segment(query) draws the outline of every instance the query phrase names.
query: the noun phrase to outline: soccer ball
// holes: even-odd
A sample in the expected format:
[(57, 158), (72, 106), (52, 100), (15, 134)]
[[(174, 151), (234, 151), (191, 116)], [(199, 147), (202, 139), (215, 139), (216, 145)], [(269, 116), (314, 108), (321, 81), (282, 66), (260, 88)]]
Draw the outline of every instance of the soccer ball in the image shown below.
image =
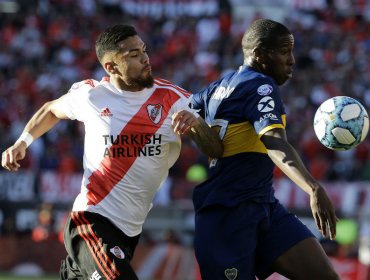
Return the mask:
[(367, 112), (360, 102), (350, 97), (344, 96), (336, 96), (323, 102), (317, 110), (314, 119), (314, 130), (320, 142), (329, 149), (336, 150), (347, 150), (355, 147), (363, 141), (368, 133), (369, 125), (369, 118)]

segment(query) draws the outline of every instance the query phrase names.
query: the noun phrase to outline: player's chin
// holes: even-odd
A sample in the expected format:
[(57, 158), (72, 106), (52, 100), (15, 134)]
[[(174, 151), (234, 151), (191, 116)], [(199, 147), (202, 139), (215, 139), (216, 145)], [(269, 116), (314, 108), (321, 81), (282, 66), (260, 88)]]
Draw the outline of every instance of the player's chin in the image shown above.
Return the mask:
[(139, 84), (145, 87), (152, 87), (154, 83), (154, 79), (151, 74), (147, 76), (142, 76), (140, 80), (141, 81), (138, 81)]
[(143, 71), (140, 78), (143, 80), (153, 80), (152, 73), (151, 69), (150, 71)]
[(287, 81), (292, 78), (292, 73), (288, 73), (285, 75), (280, 77), (277, 81), (278, 85), (282, 85)]

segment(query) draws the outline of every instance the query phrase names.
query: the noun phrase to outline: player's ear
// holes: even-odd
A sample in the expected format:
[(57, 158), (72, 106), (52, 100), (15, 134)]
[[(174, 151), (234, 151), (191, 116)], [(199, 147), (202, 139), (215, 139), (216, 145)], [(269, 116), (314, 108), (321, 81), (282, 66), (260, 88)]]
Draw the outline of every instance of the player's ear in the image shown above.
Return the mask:
[(116, 70), (115, 63), (111, 61), (108, 61), (104, 63), (104, 68), (108, 74), (115, 74), (116, 72)]
[(261, 64), (264, 64), (265, 59), (264, 58), (265, 55), (264, 55), (263, 51), (259, 48), (254, 48), (252, 52), (253, 52), (253, 54), (254, 60)]
[(261, 64), (265, 64), (269, 62), (271, 59), (271, 53), (265, 49), (257, 48), (256, 47), (253, 51), (253, 54), (256, 61)]

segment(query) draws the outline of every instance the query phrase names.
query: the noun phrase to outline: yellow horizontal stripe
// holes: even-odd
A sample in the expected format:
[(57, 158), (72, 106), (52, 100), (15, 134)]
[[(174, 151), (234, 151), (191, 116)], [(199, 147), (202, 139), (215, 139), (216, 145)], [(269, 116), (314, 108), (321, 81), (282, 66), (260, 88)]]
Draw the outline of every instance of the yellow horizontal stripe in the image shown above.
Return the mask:
[(266, 132), (275, 128), (284, 128), (284, 125), (282, 124), (274, 124), (269, 126), (268, 126), (261, 130), (258, 135), (259, 138), (263, 136)]
[(250, 152), (268, 153), (264, 145), (261, 141), (260, 138), (265, 132), (274, 128), (285, 128), (286, 122), (285, 115), (281, 115), (283, 124), (274, 124), (269, 126), (265, 128), (257, 135), (253, 126), (249, 122), (245, 122), (236, 124), (229, 124), (225, 135), (223, 139), (224, 150), (223, 157), (231, 156), (239, 153)]
[(224, 140), (223, 138), (224, 150), (223, 157), (231, 156), (239, 153), (250, 152), (255, 152), (266, 153), (266, 150), (263, 144), (260, 140), (254, 129), (249, 122), (243, 122), (245, 123), (233, 124), (228, 126)]

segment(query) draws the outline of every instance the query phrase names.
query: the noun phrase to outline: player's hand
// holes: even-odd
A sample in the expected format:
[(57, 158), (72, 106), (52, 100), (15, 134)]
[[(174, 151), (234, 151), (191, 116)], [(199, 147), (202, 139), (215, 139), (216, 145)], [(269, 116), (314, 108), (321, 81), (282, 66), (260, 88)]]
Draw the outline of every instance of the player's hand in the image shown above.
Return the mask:
[(336, 216), (334, 207), (324, 188), (323, 189), (321, 186), (314, 190), (310, 197), (310, 203), (313, 216), (316, 224), (321, 233), (324, 237), (328, 237), (332, 240), (336, 237), (336, 222), (339, 220)]
[(18, 161), (19, 161), (25, 158), (26, 152), (27, 147), (25, 142), (23, 141), (19, 141), (21, 142), (17, 142), (2, 153), (2, 166), (6, 169), (10, 171), (16, 171), (19, 169), (20, 165)]
[(195, 126), (199, 125), (199, 121), (196, 116), (192, 113), (186, 110), (181, 110), (173, 115), (172, 120), (172, 124), (174, 128), (175, 133), (182, 134), (187, 134), (191, 128), (195, 127)]

